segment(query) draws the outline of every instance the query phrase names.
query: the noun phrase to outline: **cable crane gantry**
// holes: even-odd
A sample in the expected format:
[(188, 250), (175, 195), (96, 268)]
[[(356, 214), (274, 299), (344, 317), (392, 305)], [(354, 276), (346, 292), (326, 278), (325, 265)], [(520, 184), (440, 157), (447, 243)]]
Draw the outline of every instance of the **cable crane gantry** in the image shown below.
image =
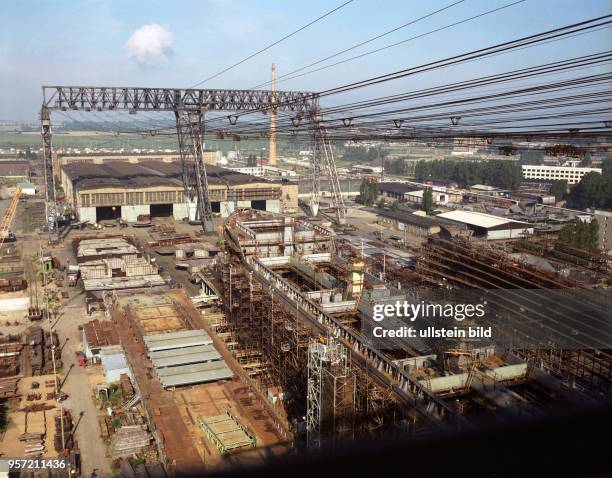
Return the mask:
[(52, 157), (51, 111), (113, 112), (126, 110), (131, 114), (139, 112), (165, 112), (174, 113), (182, 166), (182, 176), (186, 202), (193, 202), (196, 198), (196, 214), (205, 232), (213, 232), (212, 221), (212, 209), (209, 196), (206, 166), (203, 156), (205, 127), (205, 113), (210, 112), (231, 112), (230, 121), (234, 118), (234, 124), (239, 114), (266, 113), (271, 111), (292, 113), (306, 117), (312, 126), (316, 148), (321, 154), (312, 155), (313, 169), (319, 171), (323, 162), (333, 190), (332, 198), (338, 222), (344, 222), (345, 210), (339, 188), (336, 167), (328, 137), (320, 120), (319, 94), (311, 92), (288, 91), (193, 89), (121, 87), (50, 86), (43, 86), (43, 102), (40, 115), (42, 131), (46, 195), (47, 219), (51, 243), (58, 240), (58, 220), (59, 214), (55, 192), (55, 172)]

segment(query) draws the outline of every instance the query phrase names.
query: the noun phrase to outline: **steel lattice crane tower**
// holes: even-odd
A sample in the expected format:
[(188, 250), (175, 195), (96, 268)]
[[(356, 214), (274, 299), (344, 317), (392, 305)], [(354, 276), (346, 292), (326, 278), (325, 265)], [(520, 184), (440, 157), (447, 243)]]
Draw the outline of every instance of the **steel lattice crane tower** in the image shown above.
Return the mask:
[(356, 375), (350, 371), (348, 352), (344, 346), (332, 337), (328, 336), (324, 343), (313, 339), (309, 345), (308, 352), (307, 414), (306, 418), (307, 442), (308, 448), (319, 449), (324, 442), (340, 438), (346, 439), (354, 435), (354, 423), (356, 400)]
[[(209, 196), (206, 166), (203, 156), (206, 112), (263, 113), (280, 111), (308, 118), (312, 126), (313, 137), (318, 154), (313, 154), (314, 170), (321, 171), (321, 163), (325, 165), (332, 188), (333, 199), (339, 223), (344, 220), (345, 210), (340, 191), (335, 162), (327, 134), (321, 123), (318, 94), (310, 92), (286, 91), (153, 88), (124, 87), (48, 86), (43, 86), (43, 101), (40, 117), (41, 121), (45, 178), (47, 219), (51, 242), (58, 238), (58, 220), (59, 214), (55, 192), (55, 172), (52, 156), (51, 111), (83, 111), (87, 112), (126, 111), (132, 114), (139, 112), (168, 112), (174, 114), (182, 166), (182, 177), (186, 203), (197, 199), (197, 217), (204, 231), (212, 232), (212, 210)], [(229, 116), (230, 124), (234, 124), (238, 116)], [(317, 191), (320, 187), (316, 177)]]

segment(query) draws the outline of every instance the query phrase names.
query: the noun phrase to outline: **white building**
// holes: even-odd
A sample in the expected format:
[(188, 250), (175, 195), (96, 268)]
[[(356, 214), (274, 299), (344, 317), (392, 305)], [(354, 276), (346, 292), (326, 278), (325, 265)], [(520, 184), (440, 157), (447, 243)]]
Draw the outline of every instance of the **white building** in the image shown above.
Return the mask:
[(17, 184), (16, 187), (20, 188), (23, 195), (30, 196), (36, 195), (36, 186), (29, 182), (25, 181)]
[(105, 382), (110, 384), (119, 382), (122, 374), (126, 374), (132, 378), (131, 374), (123, 348), (119, 345), (115, 346), (109, 347), (101, 351), (100, 357), (104, 372)]
[[(407, 202), (410, 202), (416, 204), (422, 204), (425, 191), (422, 190), (407, 192), (404, 196)], [(439, 192), (432, 189), (432, 202), (437, 205), (446, 205), (449, 201), (449, 196), (445, 193)]]
[(235, 167), (227, 168), (236, 172), (253, 176), (258, 177), (294, 177), (298, 175), (295, 171), (289, 170), (267, 165), (260, 166), (255, 166)]
[(522, 165), (522, 170), (524, 179), (533, 180), (545, 180), (549, 181), (558, 180), (566, 180), (570, 185), (578, 183), (584, 175), (591, 172), (602, 173), (602, 168), (593, 168), (566, 166), (525, 165)]
[(534, 230), (533, 226), (528, 223), (517, 221), (479, 212), (456, 210), (440, 214), (436, 217), (456, 222), (456, 223), (463, 224), (469, 229), (474, 231), (474, 237), (490, 240), (518, 238), (533, 234)]

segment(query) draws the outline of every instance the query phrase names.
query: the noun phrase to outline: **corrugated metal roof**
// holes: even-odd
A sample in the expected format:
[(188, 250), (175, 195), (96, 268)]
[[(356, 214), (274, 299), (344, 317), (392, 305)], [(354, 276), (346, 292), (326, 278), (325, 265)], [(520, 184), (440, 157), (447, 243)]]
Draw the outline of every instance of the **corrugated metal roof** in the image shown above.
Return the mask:
[(459, 222), (478, 227), (489, 228), (511, 223), (515, 223), (518, 225), (528, 224), (526, 223), (512, 220), (480, 212), (455, 210), (437, 215), (436, 217), (447, 219)]
[(148, 354), (151, 359), (162, 359), (164, 358), (190, 354), (195, 353), (205, 353), (211, 350), (215, 350), (214, 345), (204, 345), (200, 346), (195, 346), (179, 349), (175, 349), (152, 351)]
[(160, 378), (186, 374), (205, 372), (221, 369), (228, 368), (227, 364), (223, 361), (214, 361), (212, 362), (185, 365), (174, 367), (168, 367), (157, 370), (157, 373)]
[(390, 192), (398, 194), (404, 194), (408, 192), (418, 191), (420, 188), (409, 184), (398, 182), (384, 182), (378, 184), (379, 191), (384, 192)]
[[(143, 188), (157, 186), (173, 186), (182, 189), (182, 166), (180, 162), (167, 162), (151, 160), (137, 163), (130, 163), (126, 161), (111, 161), (100, 164), (96, 164), (88, 162), (74, 162), (62, 166), (63, 171), (70, 179), (74, 187), (79, 190), (106, 188)], [(233, 185), (253, 183), (266, 183), (271, 181), (212, 165), (206, 164), (206, 170), (209, 184), (218, 185)]]
[(203, 330), (200, 329), (188, 330), (166, 333), (161, 333), (143, 336), (145, 343), (149, 344), (155, 342), (172, 339), (203, 336), (207, 338), (210, 338), (208, 334)]
[(187, 331), (183, 331), (171, 333), (146, 336), (143, 338), (150, 353), (151, 352), (163, 350), (167, 350), (190, 347), (202, 345), (209, 345), (213, 343), (209, 335), (204, 330), (189, 330)]
[(196, 346), (178, 349), (151, 352), (150, 357), (153, 364), (156, 368), (172, 367), (181, 365), (194, 364), (218, 360), (222, 357), (212, 344), (211, 345)]
[(186, 365), (156, 369), (160, 382), (164, 388), (176, 386), (215, 381), (225, 379), (233, 378), (233, 373), (224, 361), (210, 362), (192, 365)]
[(382, 211), (378, 213), (379, 216), (388, 217), (399, 221), (406, 224), (409, 224), (421, 227), (433, 227), (439, 225), (438, 221), (433, 217), (421, 216), (404, 211)]
[(128, 366), (126, 358), (123, 352), (105, 353), (103, 350), (100, 355), (103, 368), (105, 372), (116, 370), (128, 369)]
[(8, 176), (6, 177), (14, 176), (28, 176), (29, 166), (28, 161), (22, 160), (20, 161), (0, 161), (0, 176)]
[(84, 333), (87, 343), (90, 348), (94, 348), (120, 344), (119, 343), (119, 338), (113, 322), (109, 321), (100, 321), (96, 319), (84, 325)]

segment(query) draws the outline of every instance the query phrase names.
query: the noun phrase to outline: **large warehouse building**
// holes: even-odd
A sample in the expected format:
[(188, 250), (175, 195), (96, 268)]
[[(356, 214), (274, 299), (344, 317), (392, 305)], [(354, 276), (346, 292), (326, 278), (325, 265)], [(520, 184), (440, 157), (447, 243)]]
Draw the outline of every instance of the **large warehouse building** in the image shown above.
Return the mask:
[[(97, 222), (101, 220), (120, 218), (128, 222), (136, 222), (139, 215), (149, 215), (153, 217), (172, 216), (179, 221), (187, 217), (194, 219), (197, 205), (187, 201), (184, 196), (181, 162), (143, 161), (136, 163), (118, 161), (99, 164), (87, 162), (78, 162), (62, 165), (61, 183), (68, 199), (81, 221)], [(271, 181), (209, 165), (207, 169), (209, 188), (209, 195), (213, 212), (225, 217), (229, 216), (236, 208), (245, 207), (274, 212), (278, 212), (298, 206), (288, 203), (287, 198), (298, 197), (290, 192), (289, 188), (297, 188), (297, 185)]]
[(518, 238), (533, 234), (534, 230), (533, 226), (528, 223), (479, 212), (456, 210), (440, 214), (436, 217), (462, 224), (474, 232), (474, 237), (490, 240), (503, 239), (511, 239)]
[[(145, 161), (179, 162), (181, 159), (179, 152), (158, 151), (158, 152), (131, 152), (126, 153), (116, 152), (99, 152), (82, 154), (76, 153), (60, 153), (54, 152), (52, 156), (54, 171), (61, 171), (61, 166), (73, 163), (86, 163), (101, 164), (109, 162), (123, 161), (133, 163), (139, 163)], [(216, 165), (221, 156), (221, 152), (214, 150), (203, 150), (203, 159), (206, 164)]]

